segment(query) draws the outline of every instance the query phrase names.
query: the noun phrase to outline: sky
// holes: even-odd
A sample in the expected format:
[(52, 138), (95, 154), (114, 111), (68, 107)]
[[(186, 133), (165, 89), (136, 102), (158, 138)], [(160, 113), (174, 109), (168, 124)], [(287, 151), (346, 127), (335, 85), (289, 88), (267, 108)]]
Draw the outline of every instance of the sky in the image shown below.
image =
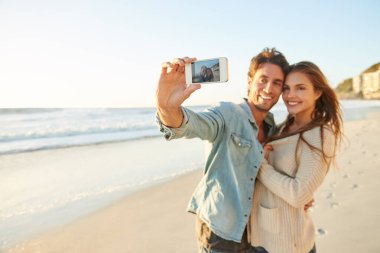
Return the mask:
[(57, 1), (53, 0), (0, 0), (0, 108), (28, 107), (155, 107), (155, 92), (162, 62), (185, 56), (201, 59), (227, 57), (229, 61), (229, 82), (221, 84), (205, 84), (188, 99), (184, 105), (206, 105), (224, 101), (239, 101), (246, 95), (248, 66), (251, 58), (266, 47), (275, 47), (285, 55), (291, 64), (305, 59), (316, 63), (325, 74), (333, 87), (343, 80), (357, 75), (373, 64), (380, 61), (380, 1), (374, 0), (324, 0), (266, 1), (262, 0), (240, 1), (178, 1), (76, 0)]

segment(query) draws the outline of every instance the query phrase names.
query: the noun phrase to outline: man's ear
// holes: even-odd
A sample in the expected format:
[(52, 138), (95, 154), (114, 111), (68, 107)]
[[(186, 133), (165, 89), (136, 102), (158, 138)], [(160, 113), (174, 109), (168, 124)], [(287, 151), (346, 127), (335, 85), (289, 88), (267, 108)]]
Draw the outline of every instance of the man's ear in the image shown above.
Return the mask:
[(252, 79), (249, 75), (247, 79), (248, 88), (249, 88), (252, 82)]
[(248, 95), (249, 97), (251, 82), (252, 84), (252, 79), (249, 75), (247, 79), (247, 87)]

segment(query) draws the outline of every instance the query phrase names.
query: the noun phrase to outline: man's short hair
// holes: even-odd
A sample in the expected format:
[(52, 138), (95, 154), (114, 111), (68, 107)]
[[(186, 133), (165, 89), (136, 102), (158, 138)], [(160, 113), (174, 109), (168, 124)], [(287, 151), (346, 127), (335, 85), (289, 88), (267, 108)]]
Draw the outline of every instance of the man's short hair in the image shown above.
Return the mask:
[(261, 65), (265, 63), (269, 63), (274, 64), (279, 66), (283, 72), (284, 75), (286, 76), (289, 71), (289, 64), (285, 57), (282, 53), (278, 51), (274, 48), (264, 48), (262, 52), (252, 58), (250, 63), (248, 75), (252, 79), (255, 73)]

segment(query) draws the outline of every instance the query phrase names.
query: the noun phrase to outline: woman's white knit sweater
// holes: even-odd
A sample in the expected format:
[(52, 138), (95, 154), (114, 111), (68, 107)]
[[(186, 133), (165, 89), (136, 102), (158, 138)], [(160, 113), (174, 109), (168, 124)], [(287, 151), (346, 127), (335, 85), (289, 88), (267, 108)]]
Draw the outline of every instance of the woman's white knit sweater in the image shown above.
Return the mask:
[[(304, 205), (312, 199), (315, 192), (322, 183), (328, 171), (329, 163), (324, 162), (321, 154), (316, 151), (312, 151), (302, 140), (297, 152), (298, 162), (298, 167), (295, 158), (296, 147), (300, 134), (296, 134), (291, 136), (271, 142), (274, 150), (270, 152), (268, 161), (264, 160), (258, 175), (258, 180), (256, 181), (253, 200), (253, 206), (250, 221), (250, 238), (252, 246), (259, 246), (263, 247), (270, 253), (308, 253), (312, 248), (314, 243), (315, 233), (315, 228), (309, 215), (304, 209)], [(316, 127), (303, 133), (304, 139), (312, 145), (320, 149), (322, 145), (320, 131), (321, 127)], [(331, 156), (334, 154), (334, 135), (327, 127), (323, 127), (324, 139), (324, 143), (323, 148), (326, 155)]]

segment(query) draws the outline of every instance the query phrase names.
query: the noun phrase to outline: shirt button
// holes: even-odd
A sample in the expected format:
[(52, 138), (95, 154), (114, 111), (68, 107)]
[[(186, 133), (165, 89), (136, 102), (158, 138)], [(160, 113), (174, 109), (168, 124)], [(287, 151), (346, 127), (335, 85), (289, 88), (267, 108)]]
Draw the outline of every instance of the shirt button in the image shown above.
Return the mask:
[(251, 181), (253, 181), (253, 178), (250, 178)]
[(251, 200), (251, 197), (250, 197), (247, 199)]
[(246, 213), (244, 216), (247, 217), (248, 217)]
[(257, 166), (254, 166), (254, 168), (257, 168)]
[(243, 145), (240, 143), (237, 145), (240, 147)]
[(261, 155), (263, 152), (264, 151), (260, 151)]

